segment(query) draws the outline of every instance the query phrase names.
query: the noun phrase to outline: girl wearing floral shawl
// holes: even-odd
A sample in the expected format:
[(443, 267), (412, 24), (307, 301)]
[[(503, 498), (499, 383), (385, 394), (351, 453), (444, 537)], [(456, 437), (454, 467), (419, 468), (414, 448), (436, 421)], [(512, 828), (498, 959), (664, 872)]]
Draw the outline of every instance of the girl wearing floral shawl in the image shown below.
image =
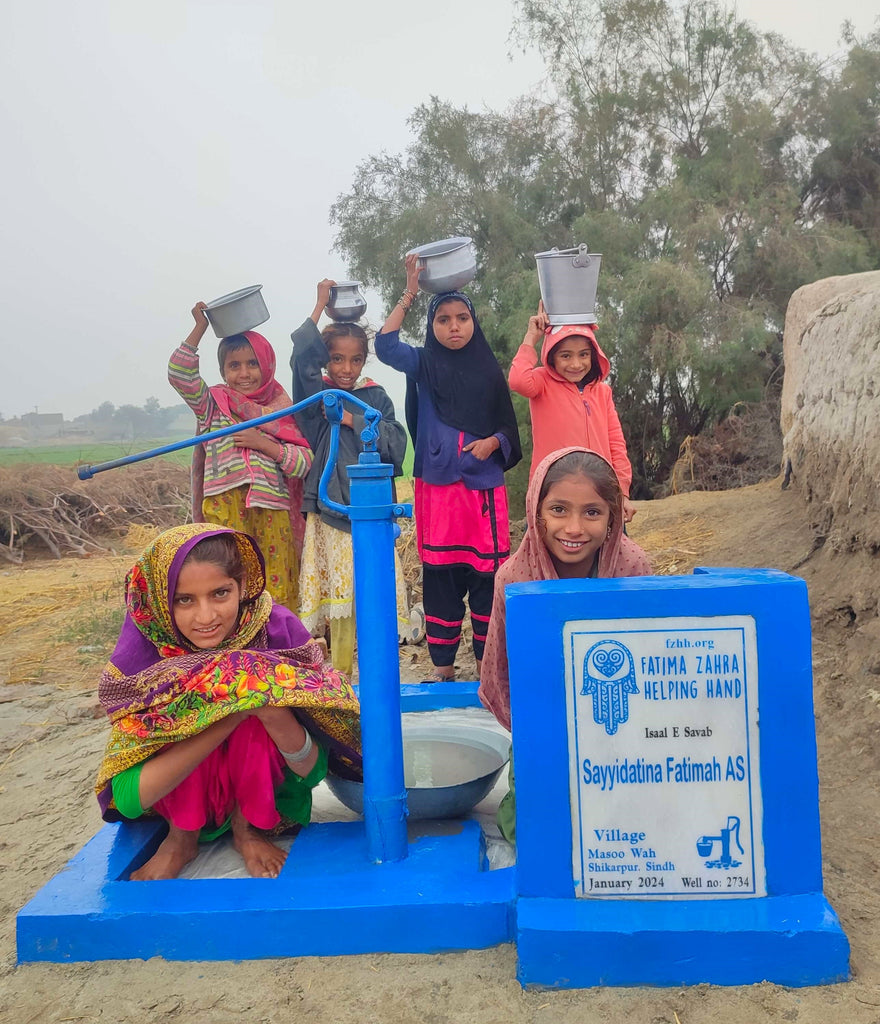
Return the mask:
[(296, 617), (267, 594), (262, 556), (254, 541), (243, 533), (207, 524), (190, 524), (166, 531), (143, 553), (126, 578), (127, 614), (118, 643), (99, 683), (99, 697), (111, 723), (111, 733), (95, 787), (105, 820), (135, 818), (152, 811), (169, 821), (169, 833), (154, 856), (130, 877), (137, 880), (175, 877), (196, 854), (199, 839), (212, 839), (231, 827), (235, 845), (253, 876), (277, 877), (286, 855), (256, 829), (278, 831), (309, 823), (312, 790), (331, 766), (336, 773), (357, 778), (360, 768), (359, 707), (347, 678), (324, 665), (321, 651)]

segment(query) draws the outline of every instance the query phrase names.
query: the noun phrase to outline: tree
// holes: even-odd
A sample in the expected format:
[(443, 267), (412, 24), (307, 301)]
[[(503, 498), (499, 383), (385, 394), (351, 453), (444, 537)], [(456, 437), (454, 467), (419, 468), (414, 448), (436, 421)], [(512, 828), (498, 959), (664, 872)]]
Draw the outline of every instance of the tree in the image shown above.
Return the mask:
[[(524, 97), (503, 114), (459, 109), (435, 99), (411, 117), (413, 141), (402, 155), (383, 155), (359, 165), (352, 190), (330, 210), (338, 230), (336, 245), (359, 278), (380, 290), (389, 305), (401, 287), (401, 256), (409, 246), (446, 235), (471, 235), (479, 252), (478, 276), (472, 287), (481, 321), (502, 363), (510, 360), (539, 297), (533, 253), (586, 241), (602, 254), (600, 342), (612, 358), (616, 398), (634, 462), (636, 496), (646, 496), (667, 477), (685, 437), (711, 425), (737, 401), (760, 398), (767, 381), (778, 374), (785, 309), (792, 290), (823, 275), (869, 269), (870, 248), (855, 223), (804, 212), (801, 192), (823, 143), (817, 136), (815, 104), (830, 88), (826, 71), (777, 36), (762, 34), (712, 0), (692, 0), (678, 7), (661, 0), (520, 0), (517, 27), (520, 39), (537, 40), (555, 90), (549, 98)], [(866, 60), (860, 57), (864, 90), (870, 92)]]
[(848, 29), (846, 36), (851, 48), (839, 78), (828, 82), (818, 105), (816, 133), (825, 143), (813, 160), (810, 174), (803, 191), (805, 209), (808, 217), (853, 226), (869, 246), (874, 266), (880, 259), (880, 27), (873, 34), (861, 41)]

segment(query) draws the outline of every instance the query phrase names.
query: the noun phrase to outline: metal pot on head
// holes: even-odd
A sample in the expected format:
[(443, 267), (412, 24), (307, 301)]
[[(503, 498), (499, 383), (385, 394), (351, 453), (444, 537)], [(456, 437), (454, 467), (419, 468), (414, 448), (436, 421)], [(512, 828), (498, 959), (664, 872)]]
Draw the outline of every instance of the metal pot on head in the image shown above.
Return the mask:
[(330, 289), (330, 299), (324, 310), (330, 318), (338, 322), (353, 322), (358, 320), (366, 313), (367, 305), (366, 301), (359, 290), (361, 282), (355, 281), (339, 282)]
[(269, 319), (269, 313), (261, 293), (262, 285), (254, 285), (233, 292), (213, 300), (206, 305), (205, 313), (217, 337), (221, 339), (250, 330)]
[(419, 278), (419, 289), (434, 295), (457, 290), (472, 280), (476, 274), (476, 257), (471, 237), (462, 237), (449, 238), (419, 246), (408, 251), (407, 255), (414, 254), (418, 255), (422, 272)]
[(555, 247), (548, 251), (535, 254), (542, 300), (551, 325), (576, 324), (588, 324), (597, 322), (595, 304), (602, 254), (590, 254), (587, 245), (583, 243), (574, 248), (560, 250)]

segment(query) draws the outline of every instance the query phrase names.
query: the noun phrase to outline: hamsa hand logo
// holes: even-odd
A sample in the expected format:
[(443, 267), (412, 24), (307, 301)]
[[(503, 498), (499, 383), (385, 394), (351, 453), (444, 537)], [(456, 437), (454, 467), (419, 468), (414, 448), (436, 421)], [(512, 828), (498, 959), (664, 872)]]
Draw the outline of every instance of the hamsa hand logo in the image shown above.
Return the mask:
[(628, 695), (638, 692), (633, 658), (628, 648), (615, 640), (603, 640), (593, 645), (584, 657), (582, 695), (593, 695), (593, 719), (598, 724), (603, 725), (608, 735), (614, 735), (620, 725), (628, 720), (629, 712)]

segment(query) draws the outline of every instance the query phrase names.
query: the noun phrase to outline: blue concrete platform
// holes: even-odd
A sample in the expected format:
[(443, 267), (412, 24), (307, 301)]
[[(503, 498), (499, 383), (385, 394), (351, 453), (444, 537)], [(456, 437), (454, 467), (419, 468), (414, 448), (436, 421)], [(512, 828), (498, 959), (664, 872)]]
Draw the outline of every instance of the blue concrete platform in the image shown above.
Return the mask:
[(648, 976), (653, 986), (676, 986), (696, 984), (743, 985), (763, 980), (794, 987), (848, 981), (849, 945), (834, 911), (821, 893), (754, 900), (698, 901), (687, 903), (640, 900), (637, 906), (625, 901), (519, 898), (517, 905), (518, 980), (525, 987), (642, 986)]
[[(809, 612), (805, 581), (771, 570), (699, 569), (692, 576), (519, 583), (507, 587), (507, 626), (516, 777), (518, 978), (524, 986), (563, 987), (775, 983), (800, 987), (848, 980), (849, 943), (823, 891)], [(702, 893), (733, 880), (726, 864), (704, 852), (706, 807), (729, 815), (751, 825), (747, 883), (755, 882), (755, 896), (695, 898), (674, 888), (698, 877)], [(629, 879), (664, 882), (669, 898), (587, 896), (576, 889), (606, 866), (624, 866)], [(619, 765), (669, 764), (679, 757), (718, 766), (717, 772), (681, 779), (672, 772), (619, 771)], [(720, 651), (738, 653), (737, 668), (723, 668), (729, 686), (721, 700), (698, 663), (717, 664)], [(597, 647), (619, 655), (604, 663), (615, 696), (597, 702), (603, 668), (587, 661)], [(741, 757), (744, 769), (722, 780), (720, 766), (732, 753)], [(535, 714), (535, 678), (553, 681), (540, 690), (541, 714)], [(610, 782), (597, 783), (589, 767), (602, 762)], [(716, 651), (712, 658), (700, 658), (700, 650)]]
[(414, 684), (401, 684), (400, 689), (401, 711), (405, 713), (474, 707), (478, 708), (483, 707), (477, 695), (479, 683), (475, 681), (452, 681), (443, 683), (433, 683), (425, 682)]
[(231, 960), (291, 956), (400, 952), (424, 953), (487, 947), (513, 939), (514, 868), (486, 871), (484, 838), (477, 822), (456, 823), (457, 834), (421, 838), (409, 844), (409, 858), (397, 863), (369, 865), (363, 822), (312, 824), (297, 836), (279, 879), (210, 879), (128, 882), (127, 875), (150, 857), (164, 834), (164, 822), (142, 822), (106, 825), (17, 915), (18, 962), (43, 961), (59, 962), (160, 957), (170, 960)]
[[(17, 915), (18, 961), (83, 961), (161, 957), (171, 960), (215, 960), (378, 952), (426, 952), (487, 947), (512, 940), (514, 924), (514, 868), (488, 871), (481, 827), (474, 821), (441, 823), (447, 833), (411, 840), (407, 859), (380, 865), (370, 864), (363, 821), (312, 824), (297, 835), (279, 879), (181, 879), (144, 883), (127, 882), (128, 875), (152, 855), (165, 833), (164, 823), (156, 820), (106, 825)], [(399, 688), (402, 712), (479, 707), (475, 680), (442, 684), (407, 684)]]

